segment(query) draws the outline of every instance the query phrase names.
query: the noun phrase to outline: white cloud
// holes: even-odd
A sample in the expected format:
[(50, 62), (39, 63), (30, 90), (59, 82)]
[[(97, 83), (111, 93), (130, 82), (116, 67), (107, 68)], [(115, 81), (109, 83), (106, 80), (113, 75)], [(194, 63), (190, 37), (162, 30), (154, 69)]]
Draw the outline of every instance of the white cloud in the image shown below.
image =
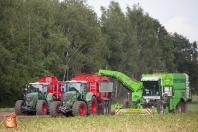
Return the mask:
[(188, 39), (189, 39), (190, 42), (196, 41), (198, 40), (197, 36), (198, 38), (198, 31), (195, 27), (190, 24), (189, 23), (189, 19), (187, 17), (183, 16), (176, 16), (174, 17), (169, 20), (164, 24), (163, 24), (169, 33), (170, 32), (177, 32), (179, 34), (184, 36)]

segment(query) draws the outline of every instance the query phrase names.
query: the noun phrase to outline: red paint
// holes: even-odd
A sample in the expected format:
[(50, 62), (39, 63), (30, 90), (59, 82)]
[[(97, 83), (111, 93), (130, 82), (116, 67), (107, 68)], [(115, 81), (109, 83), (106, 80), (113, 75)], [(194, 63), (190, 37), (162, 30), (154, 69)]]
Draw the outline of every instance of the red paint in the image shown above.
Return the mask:
[(60, 99), (61, 95), (61, 82), (54, 76), (45, 76), (41, 78), (38, 82), (39, 83), (48, 83), (49, 85), (49, 93), (52, 93), (57, 97), (55, 98)]

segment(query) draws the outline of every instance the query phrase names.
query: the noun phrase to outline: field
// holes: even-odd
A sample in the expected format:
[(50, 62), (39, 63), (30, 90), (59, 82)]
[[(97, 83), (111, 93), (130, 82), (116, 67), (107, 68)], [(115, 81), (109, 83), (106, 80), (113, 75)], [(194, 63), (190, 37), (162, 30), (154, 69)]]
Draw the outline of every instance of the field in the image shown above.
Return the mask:
[[(198, 128), (198, 112), (188, 112), (190, 113), (180, 114), (171, 114), (161, 115), (143, 116), (139, 115), (121, 116), (91, 116), (83, 117), (55, 118), (38, 118), (18, 119), (19, 122), (18, 127), (18, 128), (20, 132), (146, 132), (174, 132), (172, 131), (178, 132), (176, 131), (185, 132), (197, 132)], [(2, 125), (0, 127), (0, 132), (4, 131), (4, 129)], [(13, 128), (9, 130), (12, 131), (16, 131)]]
[[(198, 100), (198, 97), (194, 97), (192, 103), (187, 105), (187, 112), (181, 114), (175, 113), (160, 115), (118, 115), (120, 116), (114, 115), (109, 115), (105, 116), (103, 115), (97, 116), (75, 117), (69, 117), (49, 118), (51, 117), (41, 118), (35, 116), (31, 118), (17, 118), (18, 122), (19, 122), (18, 127), (18, 131), (23, 132), (179, 132), (177, 131), (184, 132), (198, 132), (198, 103), (194, 101)], [(5, 131), (3, 125), (0, 125), (0, 132)], [(16, 131), (12, 127), (9, 131)], [(5, 112), (5, 109), (0, 111), (3, 111), (1, 113)], [(11, 111), (14, 109), (8, 109)]]

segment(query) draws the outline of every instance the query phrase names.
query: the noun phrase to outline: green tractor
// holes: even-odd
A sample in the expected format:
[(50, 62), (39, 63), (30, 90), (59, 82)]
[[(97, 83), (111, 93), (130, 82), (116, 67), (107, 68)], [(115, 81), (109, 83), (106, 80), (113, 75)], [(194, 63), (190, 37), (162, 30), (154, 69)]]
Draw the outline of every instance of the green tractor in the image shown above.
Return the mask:
[[(113, 83), (111, 83), (107, 77), (103, 76), (99, 76), (96, 74), (87, 74), (83, 73), (77, 75), (70, 80), (72, 81), (66, 81), (66, 83), (65, 88), (62, 89), (61, 100), (54, 101), (51, 103), (50, 110), (50, 115), (53, 117), (59, 116), (63, 114), (67, 116), (69, 115), (78, 116), (83, 116), (93, 114), (91, 115), (102, 114), (109, 114), (110, 112), (110, 104), (111, 94), (113, 90)], [(104, 112), (99, 112), (102, 111)]]
[[(23, 90), (24, 98), (22, 99), (17, 100), (15, 104), (15, 111), (16, 115), (34, 114), (36, 112), (37, 115), (44, 115), (48, 114), (49, 110), (49, 107), (52, 101), (60, 98), (61, 90), (61, 83), (56, 77), (52, 76), (43, 76), (39, 81), (34, 83), (30, 83), (24, 87), (23, 86)], [(20, 90), (21, 92), (22, 90), (22, 86)]]
[[(50, 115), (53, 117), (59, 116), (63, 114), (64, 114), (67, 116), (74, 115), (72, 116), (77, 116), (81, 115), (82, 116), (86, 115), (88, 111), (88, 107), (89, 105), (88, 101), (93, 94), (87, 92), (87, 84), (84, 80), (84, 82), (81, 81), (77, 82), (68, 81), (67, 83), (66, 81), (66, 88), (63, 88), (62, 91), (61, 100), (54, 101), (51, 103), (50, 110)], [(97, 109), (96, 110), (97, 101), (96, 99), (93, 95), (92, 100), (92, 102), (95, 103), (95, 112)]]
[(119, 115), (120, 114), (160, 114), (174, 112), (186, 112), (186, 103), (190, 102), (192, 101), (192, 97), (191, 90), (189, 84), (189, 77), (187, 74), (183, 73), (172, 73), (160, 72), (156, 72), (152, 74), (142, 74), (141, 82), (138, 82), (133, 80), (126, 75), (118, 71), (104, 70), (100, 69), (98, 74), (101, 75), (109, 76), (117, 78), (123, 85), (128, 90), (132, 93), (131, 100), (132, 98), (131, 102), (129, 98), (129, 93), (127, 98), (124, 102), (124, 105), (122, 106), (117, 103), (115, 107), (115, 114)]
[(24, 90), (23, 95), (24, 93), (24, 99), (18, 100), (16, 101), (15, 106), (15, 111), (16, 115), (20, 115), (27, 114), (32, 112), (36, 112), (37, 115), (43, 115), (47, 114), (47, 98), (49, 97), (47, 85), (41, 84), (43, 85), (30, 83)]

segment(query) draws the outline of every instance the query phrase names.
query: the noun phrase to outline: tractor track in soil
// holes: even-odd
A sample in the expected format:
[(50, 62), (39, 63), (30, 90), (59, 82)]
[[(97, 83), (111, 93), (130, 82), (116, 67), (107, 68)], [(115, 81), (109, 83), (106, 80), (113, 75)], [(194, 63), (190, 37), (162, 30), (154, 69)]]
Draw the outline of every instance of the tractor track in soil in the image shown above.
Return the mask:
[[(50, 115), (43, 115), (39, 116), (35, 115), (21, 115), (16, 117), (19, 119), (23, 119), (32, 118), (50, 118)], [(0, 112), (0, 120), (3, 120), (5, 116), (10, 115), (8, 114), (12, 114), (15, 112)]]
[[(53, 118), (49, 116), (51, 115), (43, 115), (39, 116), (35, 115), (21, 115), (16, 117), (18, 118), (16, 119), (22, 119), (35, 118)], [(10, 114), (13, 114), (15, 112), (0, 112), (0, 121), (4, 119), (4, 117)], [(115, 113), (113, 112), (109, 112), (111, 113), (107, 114), (107, 116), (111, 115), (115, 115)]]

